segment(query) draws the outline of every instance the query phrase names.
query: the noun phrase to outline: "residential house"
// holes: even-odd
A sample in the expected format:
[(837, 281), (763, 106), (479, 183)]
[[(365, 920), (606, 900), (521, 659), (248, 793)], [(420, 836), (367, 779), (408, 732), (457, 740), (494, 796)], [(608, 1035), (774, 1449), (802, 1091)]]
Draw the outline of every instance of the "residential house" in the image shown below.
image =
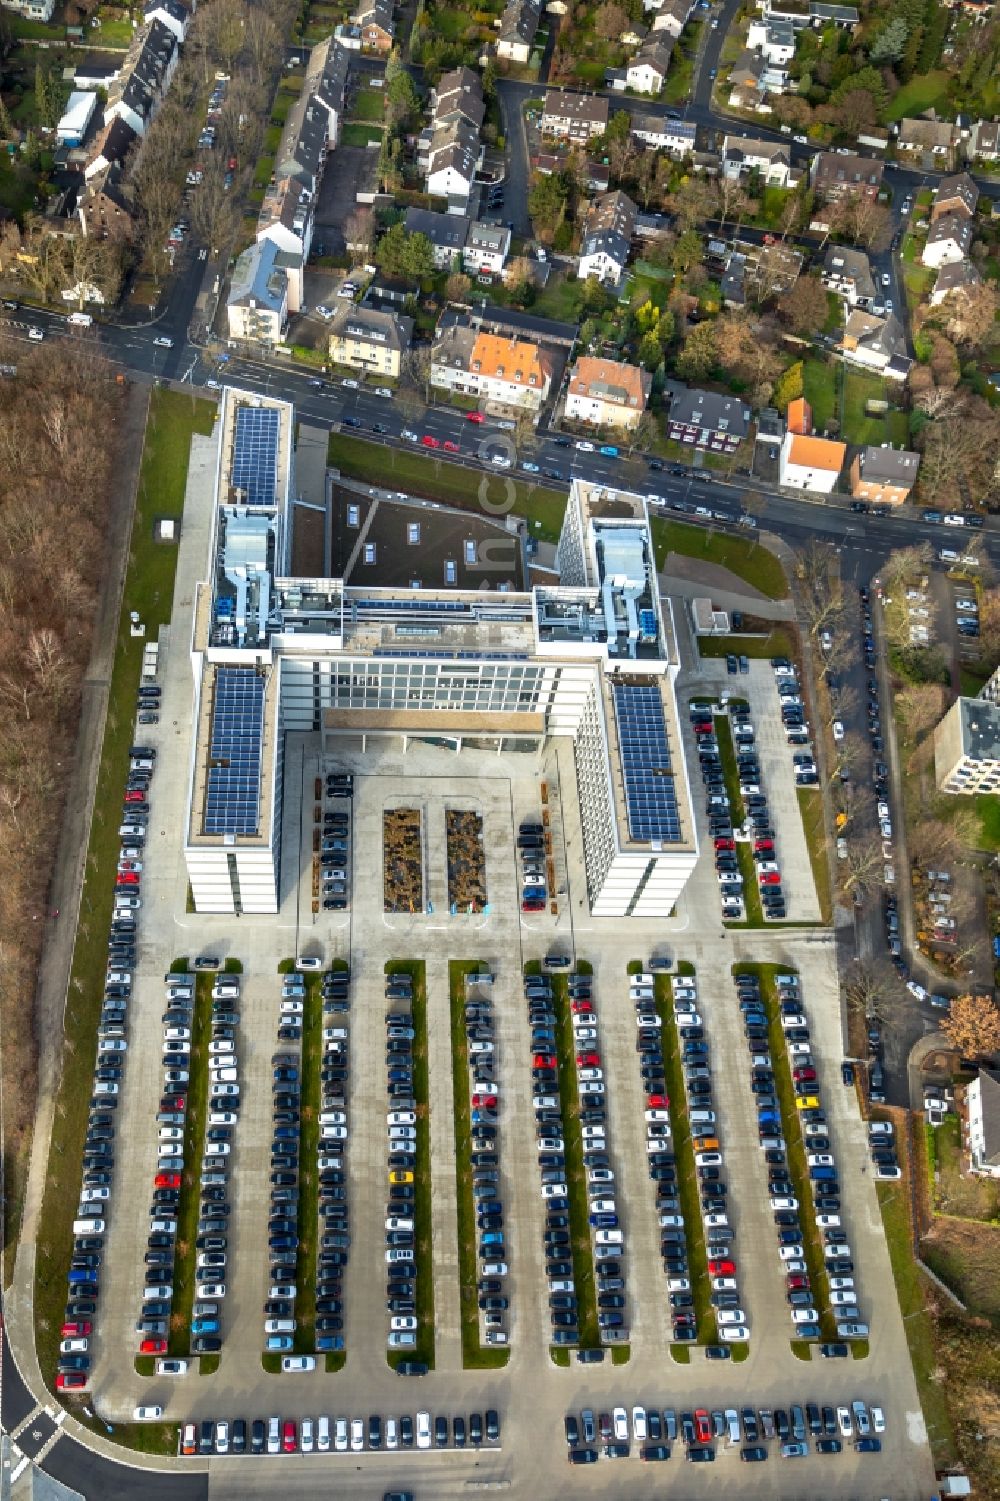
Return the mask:
[(439, 327), (432, 351), (431, 384), (506, 407), (538, 411), (549, 392), (553, 371), (552, 358), (534, 342), (485, 332), (469, 324), (456, 322)]
[(819, 151), (813, 159), (810, 171), (810, 181), (818, 198), (824, 201), (834, 201), (850, 196), (876, 198), (881, 188), (885, 164), (863, 156)]
[(609, 119), (609, 102), (606, 97), (594, 94), (572, 92), (561, 89), (549, 88), (546, 92), (540, 126), (542, 134), (584, 143), (606, 131)]
[(389, 53), (393, 45), (395, 34), (395, 25), (393, 17), (393, 0), (364, 0), (351, 18), (351, 23), (360, 33), (361, 50), (384, 56)]
[(227, 304), (229, 338), (253, 341), (273, 346), (282, 340), (288, 317), (288, 275), (282, 263), (285, 254), (271, 239), (254, 243), (239, 256), (234, 267)]
[(497, 47), (497, 56), (523, 64), (529, 61), (532, 47), (538, 28), (543, 7), (542, 0), (509, 0), (501, 18)]
[(968, 1085), (965, 1094), (965, 1141), (970, 1171), (980, 1175), (1000, 1179), (1000, 1074), (981, 1067), (975, 1079)]
[(982, 277), (973, 262), (968, 259), (944, 264), (939, 270), (929, 301), (932, 307), (940, 305), (951, 293), (969, 289), (982, 284)]
[(724, 305), (731, 307), (744, 307), (746, 302), (746, 256), (739, 252), (732, 252), (728, 259), (720, 283), (721, 292)]
[(344, 302), (337, 309), (329, 327), (329, 354), (332, 364), (358, 369), (377, 376), (399, 378), (402, 358), (411, 341), (414, 320), (403, 315)]
[(984, 697), (958, 697), (934, 730), (935, 779), (940, 792), (957, 795), (996, 794), (1000, 789), (1000, 706)]
[(762, 101), (765, 93), (764, 78), (766, 63), (760, 54), (745, 49), (736, 59), (729, 73), (730, 88), (729, 103), (732, 108), (752, 111), (756, 110)]
[(144, 134), (168, 88), (178, 61), (177, 39), (173, 32), (157, 18), (146, 23), (134, 36), (121, 69), (109, 88), (104, 115), (105, 122), (118, 118), (124, 120), (139, 135)]
[(903, 379), (909, 372), (911, 361), (907, 355), (904, 331), (894, 312), (880, 317), (855, 307), (847, 317), (837, 350), (847, 362), (878, 371), (891, 379)]
[(655, 95), (661, 92), (666, 79), (674, 43), (672, 37), (654, 34), (647, 39), (626, 66), (626, 86), (642, 93)]
[(573, 366), (567, 388), (565, 414), (568, 421), (577, 421), (600, 427), (630, 431), (636, 428), (648, 403), (653, 377), (638, 366), (582, 356)]
[(280, 178), (266, 190), (258, 221), (256, 241), (272, 240), (278, 248), (286, 253), (289, 284), (288, 291), (288, 313), (293, 314), (301, 311), (304, 294), (304, 270), (312, 241), (314, 225), (314, 194), (305, 189), (294, 178)]
[(807, 5), (798, 0), (764, 0), (762, 8), (766, 19), (787, 20), (797, 32), (811, 26), (817, 30), (830, 23), (841, 29), (852, 29), (859, 24), (859, 13), (857, 7), (827, 3), (823, 0), (810, 0)]
[(2, 0), (3, 9), (8, 9), (31, 21), (46, 24), (51, 21), (55, 7), (55, 0)]
[(811, 405), (803, 396), (790, 401), (787, 408), (786, 417), (786, 430), (793, 434), (801, 436), (810, 436), (813, 431), (813, 419)]
[(441, 76), (432, 97), (431, 120), (435, 128), (460, 118), (468, 121), (479, 130), (485, 117), (485, 103), (483, 98), (481, 76), (464, 65)]
[(795, 55), (795, 30), (789, 19), (772, 17), (751, 20), (747, 34), (747, 48), (759, 54), (769, 65), (784, 68)]
[(721, 453), (732, 453), (749, 434), (752, 410), (737, 397), (682, 386), (673, 389), (668, 421), (668, 436), (680, 443)]
[(421, 233), (430, 241), (433, 250), (435, 268), (449, 270), (456, 267), (463, 254), (472, 222), (467, 216), (439, 213), (428, 210), (411, 207), (405, 212), (404, 227), (408, 234)]
[(483, 152), (477, 128), (466, 120), (456, 120), (439, 128), (434, 133), (427, 149), (426, 190), (429, 195), (448, 199), (448, 212), (461, 214), (468, 201)]
[(721, 167), (724, 176), (731, 179), (740, 179), (756, 173), (765, 184), (787, 187), (792, 173), (789, 148), (786, 144), (741, 136), (725, 135), (723, 143)]
[(940, 180), (932, 201), (930, 217), (932, 223), (944, 216), (951, 214), (974, 218), (979, 197), (979, 189), (967, 171), (958, 174), (945, 177)]
[(631, 199), (620, 190), (600, 195), (591, 203), (584, 225), (578, 275), (582, 281), (593, 275), (603, 283), (618, 284), (628, 262), (632, 239), (636, 229), (637, 209)]
[(961, 134), (957, 126), (949, 122), (921, 118), (913, 119), (905, 118), (900, 121), (896, 142), (897, 151), (905, 156), (916, 157), (931, 156), (937, 165), (945, 165), (951, 162)]
[(502, 275), (510, 249), (511, 231), (503, 225), (495, 225), (475, 221), (470, 223), (463, 253), (463, 267), (469, 274), (497, 276)]
[(173, 33), (178, 43), (184, 42), (191, 21), (193, 10), (179, 0), (147, 0), (144, 12), (144, 21), (158, 20)]
[(111, 162), (101, 173), (92, 177), (78, 198), (77, 211), (83, 235), (90, 238), (112, 240), (127, 243), (136, 238), (138, 225), (135, 207), (125, 188), (125, 169), (119, 162)]
[(651, 28), (653, 32), (664, 32), (676, 39), (681, 35), (694, 7), (694, 0), (657, 0), (644, 0), (644, 7), (647, 12), (653, 12), (653, 16)]
[(856, 454), (850, 465), (850, 484), (852, 497), (879, 504), (900, 505), (907, 499), (916, 481), (920, 460), (919, 454), (895, 447), (867, 445)]
[(829, 245), (825, 255), (821, 272), (821, 278), (825, 287), (839, 296), (851, 307), (869, 304), (875, 300), (877, 291), (868, 256), (864, 251), (852, 247)]
[(337, 145), (344, 119), (345, 99), (350, 63), (350, 53), (331, 35), (310, 50), (303, 84), (298, 103), (307, 96), (315, 112), (326, 117), (327, 148), (332, 149)]
[(780, 448), (779, 482), (780, 486), (824, 494), (830, 493), (836, 485), (846, 454), (846, 445), (841, 442), (795, 433), (789, 430), (785, 435)]
[(1000, 159), (1000, 121), (996, 120), (983, 121), (979, 120), (972, 126), (966, 148), (968, 156), (975, 161), (995, 161)]
[(123, 166), (139, 137), (133, 129), (124, 119), (116, 118), (106, 122), (93, 143), (90, 157), (84, 169), (84, 177), (87, 182), (104, 174), (111, 165)]
[(931, 224), (921, 255), (922, 265), (936, 268), (963, 259), (968, 255), (973, 237), (973, 223), (967, 217), (951, 213), (943, 215)]
[(635, 113), (631, 117), (631, 134), (645, 146), (660, 150), (675, 159), (682, 160), (694, 151), (696, 139), (696, 126), (694, 122), (671, 120), (661, 116)]

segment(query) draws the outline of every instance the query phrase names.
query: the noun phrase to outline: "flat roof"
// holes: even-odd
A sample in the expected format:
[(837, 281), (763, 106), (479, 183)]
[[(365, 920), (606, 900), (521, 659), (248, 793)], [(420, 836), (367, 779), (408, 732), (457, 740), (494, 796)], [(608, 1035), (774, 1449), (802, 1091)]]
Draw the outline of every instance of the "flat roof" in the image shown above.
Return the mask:
[(963, 752), (971, 759), (978, 761), (1000, 761), (1000, 707), (987, 700), (976, 698), (963, 698), (959, 700), (960, 709)]
[[(216, 664), (208, 660), (203, 667), (198, 717), (195, 729), (194, 773), (187, 842), (192, 848), (269, 848), (274, 791), (272, 770), (278, 729), (278, 672), (269, 664), (258, 671), (249, 665)], [(227, 819), (220, 811), (219, 772), (233, 785), (237, 766), (223, 764), (235, 759), (228, 750), (217, 713), (233, 674), (246, 675), (260, 685), (259, 740), (254, 726), (254, 754), (244, 757), (242, 786), (232, 786), (232, 796), (225, 795), (230, 806), (241, 800), (244, 811), (252, 801), (252, 814)]]

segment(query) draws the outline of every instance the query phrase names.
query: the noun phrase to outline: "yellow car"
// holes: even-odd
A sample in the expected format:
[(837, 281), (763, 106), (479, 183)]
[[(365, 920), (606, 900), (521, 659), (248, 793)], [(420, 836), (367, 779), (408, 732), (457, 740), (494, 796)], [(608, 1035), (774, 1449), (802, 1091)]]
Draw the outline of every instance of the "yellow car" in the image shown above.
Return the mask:
[(388, 1179), (390, 1185), (404, 1185), (413, 1184), (414, 1180), (413, 1172), (401, 1170), (394, 1170), (389, 1172)]
[(820, 1101), (818, 1097), (814, 1095), (796, 1095), (795, 1100), (796, 1108), (801, 1111), (808, 1109), (815, 1109), (820, 1107)]

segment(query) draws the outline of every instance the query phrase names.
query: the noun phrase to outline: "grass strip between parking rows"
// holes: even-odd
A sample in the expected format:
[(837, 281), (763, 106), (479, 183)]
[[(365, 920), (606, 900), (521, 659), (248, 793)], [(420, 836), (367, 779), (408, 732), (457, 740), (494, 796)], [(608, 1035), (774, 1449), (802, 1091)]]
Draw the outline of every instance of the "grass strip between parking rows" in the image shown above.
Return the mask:
[(485, 1347), (481, 1344), (478, 1299), (478, 1275), (476, 1216), (472, 1192), (470, 1086), (464, 1006), (466, 995), (465, 975), (483, 970), (482, 962), (474, 960), (452, 960), (449, 964), (450, 1009), (454, 1102), (453, 1112), (456, 1153), (456, 1197), (463, 1366), (470, 1369), (497, 1368), (507, 1365), (510, 1349)]
[(168, 1351), (170, 1356), (187, 1357), (190, 1352), (192, 1310), (196, 1283), (197, 1231), (201, 1193), (201, 1174), (207, 1118), (208, 1072), (208, 1048), (212, 1033), (212, 989), (215, 976), (209, 972), (195, 975), (195, 1003), (192, 1017), (188, 1088), (184, 1132), (184, 1163), (177, 1216), (177, 1235), (173, 1276), (173, 1294)]
[[(798, 1199), (802, 1241), (814, 1304), (819, 1313), (822, 1338), (836, 1339), (835, 1320), (829, 1301), (829, 1286), (820, 1233), (816, 1223), (811, 1181), (809, 1177), (799, 1113), (795, 1105), (795, 1094), (774, 979), (776, 973), (787, 972), (787, 967), (765, 964), (739, 963), (733, 966), (733, 973), (749, 973), (758, 977), (768, 1021), (768, 1042), (782, 1122), (782, 1129), (793, 1195)], [(800, 1342), (792, 1328), (791, 1335), (792, 1343)]]
[[(66, 1278), (79, 1193), (81, 1157), (92, 1085), (89, 1069), (80, 1062), (92, 1058), (107, 964), (107, 937), (113, 905), (114, 878), (119, 848), (118, 813), (128, 768), (128, 749), (134, 738), (134, 701), (143, 653), (144, 639), (131, 636), (129, 611), (141, 607), (148, 641), (170, 620), (177, 550), (154, 540), (154, 522), (159, 518), (181, 519), (192, 433), (212, 434), (216, 404), (165, 390), (155, 390), (151, 397), (109, 697), (71, 975), (64, 1018), (64, 1042), (57, 1103), (53, 1118), (43, 1209), (38, 1236), (33, 1310), (38, 1358), (46, 1385), (53, 1386), (67, 1290)], [(171, 1452), (177, 1443), (174, 1425), (118, 1426), (118, 1440), (146, 1452)], [(87, 1416), (88, 1394), (71, 1406), (81, 1423), (103, 1432), (101, 1420)], [(113, 1200), (110, 1213), (119, 1212)]]
[(412, 1351), (387, 1351), (387, 1362), (394, 1370), (402, 1360), (423, 1361), (431, 1371), (435, 1365), (434, 1318), (434, 1291), (432, 1245), (433, 1197), (431, 1171), (426, 982), (425, 962), (421, 960), (391, 960), (385, 964), (385, 975), (406, 974), (412, 978), (413, 1074), (413, 1095), (417, 1120), (414, 1215), (415, 1225), (417, 1346)]
[[(327, 1352), (325, 1356), (325, 1367), (327, 1374), (335, 1373), (343, 1369), (346, 1362), (346, 1320), (345, 1323), (345, 1350)], [(338, 972), (349, 971), (350, 967), (348, 961), (342, 958), (334, 958), (330, 964), (330, 972)], [(327, 1022), (326, 1012), (324, 1007), (321, 1026), (325, 1026)], [(342, 1021), (346, 1026), (347, 1018), (340, 1013)], [(350, 1127), (350, 1107), (348, 1107), (348, 1127)], [(318, 979), (318, 986), (321, 992), (322, 982)], [(316, 1149), (316, 1155), (320, 1154), (318, 1143)], [(350, 1146), (350, 1137), (348, 1137), (348, 1155)], [(347, 1046), (350, 1047), (350, 1035)], [(324, 1056), (321, 1050), (320, 1059)], [(351, 1057), (348, 1051), (348, 1062)]]
[[(578, 1308), (579, 1348), (598, 1348), (602, 1345), (598, 1328), (592, 1245), (591, 1241), (575, 1061), (575, 1046), (568, 995), (568, 983), (565, 974), (552, 976), (553, 1007), (556, 1017), (558, 1083), (563, 1132), (568, 1197), (573, 1274)], [(536, 960), (525, 965), (525, 974), (541, 974), (541, 966)], [(577, 972), (589, 972), (589, 967), (578, 963)], [(563, 1347), (555, 1346), (552, 1351), (557, 1352)]]
[[(714, 722), (726, 792), (730, 801), (731, 822), (734, 828), (745, 821), (746, 812), (739, 784), (739, 777), (730, 724), (726, 716), (716, 715)], [(744, 922), (726, 922), (727, 927), (765, 927), (752, 852), (749, 843), (744, 840), (736, 840), (736, 853), (743, 884), (743, 896), (746, 918)]]
[(294, 1352), (298, 1354), (309, 1354), (315, 1351), (317, 1245), (319, 1236), (318, 1205), (318, 1155), (323, 1012), (320, 992), (321, 976), (314, 974), (305, 975), (305, 993), (300, 1051), (300, 1110), (296, 1282)]
[[(653, 977), (657, 1011), (663, 1023), (662, 1036), (665, 1075), (677, 1176), (677, 1191), (684, 1223), (689, 1268), (699, 1345), (717, 1343), (717, 1322), (715, 1312), (711, 1305), (706, 1252), (697, 1175), (687, 1107), (679, 1042), (673, 1011), (671, 977), (658, 973)], [(674, 1343), (677, 1351), (684, 1345)]]

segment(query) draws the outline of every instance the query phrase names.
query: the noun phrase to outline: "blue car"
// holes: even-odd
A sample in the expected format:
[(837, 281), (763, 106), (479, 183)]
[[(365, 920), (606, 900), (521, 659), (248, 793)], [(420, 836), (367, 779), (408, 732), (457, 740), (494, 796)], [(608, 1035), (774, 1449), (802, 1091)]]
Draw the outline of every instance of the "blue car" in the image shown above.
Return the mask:
[(219, 1320), (214, 1318), (202, 1318), (192, 1320), (191, 1325), (191, 1335), (217, 1334), (220, 1330), (221, 1325)]
[(589, 1215), (589, 1222), (592, 1227), (602, 1229), (614, 1229), (619, 1227), (619, 1218), (616, 1214), (604, 1213), (598, 1213)]
[(599, 452), (606, 457), (615, 458), (619, 457), (619, 452), (618, 448), (612, 445), (603, 445), (599, 447)]

